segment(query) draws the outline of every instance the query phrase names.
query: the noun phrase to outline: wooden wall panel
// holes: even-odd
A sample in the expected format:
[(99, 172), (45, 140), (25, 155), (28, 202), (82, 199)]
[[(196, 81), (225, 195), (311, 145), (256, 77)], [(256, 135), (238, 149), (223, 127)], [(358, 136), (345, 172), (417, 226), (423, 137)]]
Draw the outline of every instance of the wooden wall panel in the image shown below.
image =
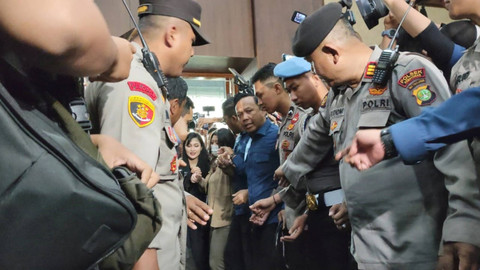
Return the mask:
[[(126, 9), (121, 0), (95, 0), (95, 2), (101, 11), (106, 20), (112, 35), (119, 36), (131, 29), (134, 25), (131, 20), (128, 14)], [(137, 9), (139, 4), (139, 0), (126, 0), (135, 19), (137, 19)]]
[(209, 38), (212, 43), (207, 45), (196, 48), (196, 55), (221, 56), (254, 58), (253, 24), (252, 5), (250, 0), (197, 0), (202, 7), (202, 24), (201, 29)]
[(298, 25), (290, 20), (293, 13), (296, 9), (308, 15), (312, 13), (323, 5), (323, 0), (299, 0), (295, 1), (289, 0), (253, 0), (256, 54), (258, 67), (261, 67), (269, 62), (273, 62), (277, 63), (281, 61), (281, 54), (286, 53), (291, 54), (291, 42)]
[[(210, 40), (212, 44), (207, 45), (195, 48), (196, 55), (213, 56), (254, 58), (254, 44), (253, 25), (252, 4), (251, 0), (197, 0), (202, 7), (201, 29)], [(121, 0), (95, 0), (106, 20), (113, 35), (120, 35), (134, 27)], [(137, 20), (136, 10), (139, 4), (138, 0), (126, 0), (129, 5), (134, 16)]]

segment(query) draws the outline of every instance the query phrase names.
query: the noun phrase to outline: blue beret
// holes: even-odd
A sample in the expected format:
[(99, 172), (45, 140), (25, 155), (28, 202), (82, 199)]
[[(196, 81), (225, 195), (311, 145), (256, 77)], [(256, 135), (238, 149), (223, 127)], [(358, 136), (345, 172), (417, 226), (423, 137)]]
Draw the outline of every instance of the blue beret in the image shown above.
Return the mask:
[(309, 56), (316, 49), (329, 33), (342, 16), (342, 6), (338, 3), (329, 3), (316, 11), (302, 22), (297, 29), (292, 42), (292, 50), (295, 55), (302, 57)]
[(283, 79), (284, 80), (289, 78), (298, 76), (307, 72), (311, 71), (311, 64), (304, 59), (304, 58), (297, 57), (293, 57), (277, 65), (274, 69), (274, 75)]

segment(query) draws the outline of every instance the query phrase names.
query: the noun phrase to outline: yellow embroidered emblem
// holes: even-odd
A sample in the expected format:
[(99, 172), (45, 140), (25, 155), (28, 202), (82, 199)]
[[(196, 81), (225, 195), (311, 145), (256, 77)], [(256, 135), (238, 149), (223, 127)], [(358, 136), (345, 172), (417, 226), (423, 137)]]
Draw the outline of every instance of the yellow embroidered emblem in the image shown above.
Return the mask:
[(153, 104), (147, 99), (143, 97), (139, 96), (130, 96), (128, 102), (128, 111), (131, 118), (137, 126), (142, 127), (148, 126), (153, 122), (155, 115), (155, 108)]

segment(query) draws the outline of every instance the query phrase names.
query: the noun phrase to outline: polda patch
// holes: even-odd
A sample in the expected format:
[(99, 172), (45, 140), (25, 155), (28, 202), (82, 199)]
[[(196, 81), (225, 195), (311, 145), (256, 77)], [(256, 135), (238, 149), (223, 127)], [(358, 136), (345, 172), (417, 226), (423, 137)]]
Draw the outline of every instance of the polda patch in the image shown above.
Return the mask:
[(130, 96), (128, 102), (128, 108), (129, 114), (131, 118), (137, 126), (142, 127), (148, 126), (153, 122), (155, 115), (155, 108), (153, 104), (147, 99), (143, 97), (139, 96)]
[(412, 70), (403, 75), (398, 81), (398, 84), (403, 87), (405, 88), (413, 81), (420, 78), (425, 78), (425, 69), (423, 68), (418, 69)]
[(417, 104), (420, 106), (424, 106), (432, 104), (435, 101), (436, 97), (436, 93), (431, 90), (430, 90), (428, 85), (424, 85), (415, 89), (412, 93), (413, 96), (415, 96)]

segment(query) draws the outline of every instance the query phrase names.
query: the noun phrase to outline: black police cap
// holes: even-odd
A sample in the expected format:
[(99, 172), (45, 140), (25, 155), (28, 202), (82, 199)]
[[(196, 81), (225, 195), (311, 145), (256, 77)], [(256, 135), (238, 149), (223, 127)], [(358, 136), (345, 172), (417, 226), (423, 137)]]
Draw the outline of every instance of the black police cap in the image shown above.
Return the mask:
[(195, 33), (196, 39), (193, 45), (195, 46), (204, 45), (210, 43), (204, 34), (200, 32), (201, 22), (201, 13), (202, 9), (200, 5), (196, 1), (190, 0), (139, 0), (140, 4), (137, 10), (138, 16), (140, 17), (148, 15), (160, 15), (179, 18), (189, 23)]
[(338, 3), (329, 3), (319, 9), (309, 16), (299, 25), (292, 42), (292, 50), (295, 55), (299, 57), (305, 57), (310, 55), (318, 46), (322, 42), (338, 21), (343, 16), (342, 11), (342, 6)]

